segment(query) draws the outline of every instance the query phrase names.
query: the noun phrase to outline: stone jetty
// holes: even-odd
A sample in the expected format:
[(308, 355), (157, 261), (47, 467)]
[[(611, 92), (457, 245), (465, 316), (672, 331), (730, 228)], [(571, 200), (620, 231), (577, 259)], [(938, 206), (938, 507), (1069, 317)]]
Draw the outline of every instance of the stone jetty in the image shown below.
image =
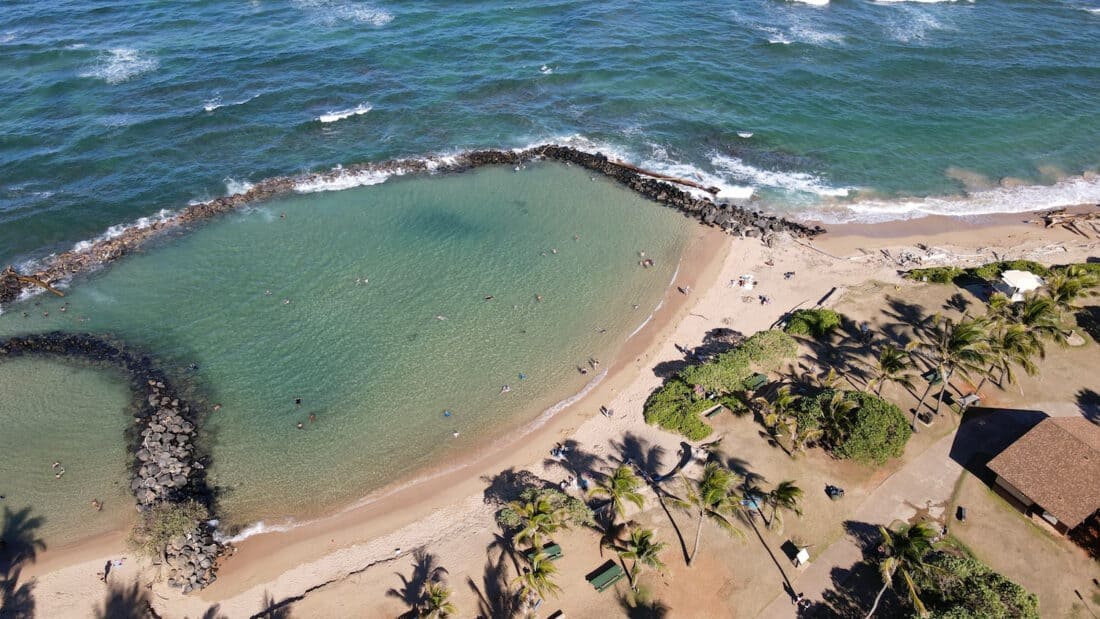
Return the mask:
[(549, 144), (520, 150), (475, 150), (452, 156), (394, 160), (376, 163), (356, 164), (324, 172), (292, 177), (273, 177), (257, 183), (244, 192), (185, 207), (168, 216), (134, 225), (117, 235), (82, 244), (78, 248), (46, 258), (29, 273), (20, 274), (11, 269), (0, 272), (0, 304), (11, 302), (27, 289), (58, 284), (76, 275), (107, 264), (139, 248), (150, 239), (169, 230), (179, 230), (246, 205), (299, 191), (304, 187), (345, 180), (360, 175), (395, 175), (458, 172), (479, 167), (497, 165), (517, 166), (540, 160), (552, 160), (578, 166), (610, 178), (648, 198), (681, 211), (707, 225), (718, 227), (735, 236), (768, 239), (779, 232), (801, 237), (812, 237), (825, 231), (819, 226), (811, 227), (782, 218), (763, 214), (717, 198), (716, 188), (702, 188), (702, 196), (683, 190), (678, 185), (701, 189), (698, 183), (673, 178), (610, 159), (598, 152), (589, 152), (566, 146)]
[[(180, 395), (149, 357), (92, 335), (53, 332), (44, 334), (16, 337), (0, 342), (0, 362), (7, 358), (35, 355), (57, 356), (120, 368), (129, 375), (135, 402), (134, 425), (127, 430), (132, 457), (131, 487), (139, 511), (144, 512), (159, 504), (196, 500), (213, 512), (213, 494), (208, 485), (205, 473), (208, 459), (195, 444), (200, 415)], [(187, 592), (204, 587), (215, 580), (217, 563), (225, 548), (213, 539), (213, 526), (200, 522), (192, 532), (169, 543), (164, 554), (168, 569), (167, 582)]]

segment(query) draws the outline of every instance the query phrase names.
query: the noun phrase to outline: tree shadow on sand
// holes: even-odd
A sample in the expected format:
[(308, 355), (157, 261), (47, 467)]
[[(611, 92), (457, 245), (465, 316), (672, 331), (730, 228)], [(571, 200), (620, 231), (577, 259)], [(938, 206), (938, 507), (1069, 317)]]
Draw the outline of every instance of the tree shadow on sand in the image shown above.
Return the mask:
[[(848, 520), (844, 522), (844, 530), (861, 551), (862, 560), (847, 568), (835, 567), (830, 572), (832, 587), (822, 593), (822, 599), (813, 602), (803, 616), (812, 617), (862, 618), (870, 608), (882, 583), (875, 560), (876, 550), (883, 540), (878, 526), (868, 523)], [(906, 610), (891, 589), (883, 597), (875, 615), (881, 617), (908, 616)]]
[(1100, 394), (1091, 389), (1086, 388), (1078, 391), (1076, 395), (1076, 401), (1083, 416), (1094, 423), (1100, 425)]
[(723, 326), (709, 330), (704, 336), (701, 344), (693, 349), (682, 346), (676, 345), (677, 350), (681, 352), (683, 357), (658, 363), (654, 367), (653, 371), (656, 376), (663, 379), (669, 378), (677, 374), (688, 366), (708, 361), (719, 355), (735, 348), (746, 339), (744, 335), (738, 331)]
[(409, 611), (401, 617), (416, 618), (423, 599), (427, 583), (438, 583), (448, 571), (437, 563), (437, 557), (421, 548), (417, 548), (412, 555), (413, 561), (413, 573), (408, 577), (400, 573), (396, 573), (402, 582), (401, 588), (392, 588), (385, 592), (387, 596), (399, 599), (409, 607)]
[(487, 619), (509, 619), (518, 616), (520, 605), (520, 596), (518, 591), (512, 589), (508, 568), (506, 552), (501, 551), (494, 560), (491, 547), (486, 553), (486, 560), (480, 588), (472, 578), (467, 577), (467, 584), (477, 597), (478, 607), (478, 616)]
[(484, 476), (480, 479), (488, 484), (483, 493), (484, 502), (489, 505), (502, 506), (519, 498), (523, 491), (532, 488), (542, 488), (551, 487), (550, 483), (527, 470), (515, 470), (510, 468), (492, 476)]
[(96, 610), (95, 619), (155, 619), (159, 617), (152, 608), (148, 590), (135, 581), (128, 585), (122, 584), (114, 584), (110, 586), (102, 606)]
[(38, 552), (47, 549), (44, 541), (37, 537), (37, 531), (45, 521), (44, 517), (33, 516), (29, 507), (18, 511), (5, 507), (3, 513), (3, 525), (0, 534), (0, 618), (29, 619), (35, 616), (34, 581), (19, 583), (23, 566), (36, 560)]
[(562, 456), (557, 458), (551, 457), (545, 459), (542, 464), (548, 468), (558, 468), (578, 479), (582, 476), (590, 477), (594, 475), (597, 469), (604, 465), (605, 460), (602, 456), (583, 450), (580, 443), (575, 440), (569, 439), (560, 444), (564, 448)]

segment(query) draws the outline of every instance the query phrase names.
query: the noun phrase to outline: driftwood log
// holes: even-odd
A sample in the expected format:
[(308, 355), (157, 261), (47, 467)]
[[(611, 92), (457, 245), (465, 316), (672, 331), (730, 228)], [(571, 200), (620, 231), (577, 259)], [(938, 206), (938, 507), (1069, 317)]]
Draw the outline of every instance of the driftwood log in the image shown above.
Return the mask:
[(1043, 224), (1045, 228), (1061, 227), (1087, 238), (1091, 237), (1081, 226), (1087, 226), (1095, 234), (1100, 235), (1100, 229), (1095, 222), (1100, 222), (1100, 210), (1078, 213), (1069, 213), (1063, 208), (1041, 213), (1039, 219), (1028, 220), (1027, 223)]
[(37, 277), (28, 275), (23, 275), (16, 271), (13, 266), (8, 266), (0, 275), (0, 288), (15, 290), (17, 295), (20, 289), (28, 285), (40, 287), (60, 297), (65, 297), (64, 292), (55, 288), (45, 281)]

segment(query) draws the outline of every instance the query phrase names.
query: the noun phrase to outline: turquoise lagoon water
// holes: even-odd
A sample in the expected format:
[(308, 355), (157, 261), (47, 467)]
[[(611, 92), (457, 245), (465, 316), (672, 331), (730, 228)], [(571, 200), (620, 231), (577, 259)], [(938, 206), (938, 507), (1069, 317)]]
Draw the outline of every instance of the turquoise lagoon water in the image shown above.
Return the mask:
[[(269, 0), (173, 3), (70, 0), (13, 0), (0, 10), (0, 263), (66, 248), (111, 226), (226, 191), (226, 179), (244, 181), (344, 164), (481, 147), (511, 147), (568, 137), (647, 165), (733, 187), (754, 187), (761, 205), (776, 211), (866, 219), (906, 217), (920, 212), (979, 213), (1100, 199), (1098, 183), (1077, 176), (1100, 167), (1100, 5), (1097, 0), (985, 0), (937, 3), (836, 0), (823, 7), (781, 0), (705, 1), (569, 0), (450, 2), (419, 0)], [(1044, 190), (980, 193), (1007, 176)], [(971, 187), (970, 200), (940, 200)]]
[[(175, 3), (13, 0), (0, 9), (0, 265), (32, 261), (146, 216), (237, 190), (249, 181), (361, 162), (554, 141), (606, 152), (652, 169), (704, 181), (766, 210), (833, 221), (895, 219), (927, 213), (984, 214), (1100, 200), (1100, 4), (1095, 0), (904, 2), (835, 0), (824, 6), (778, 0), (642, 2), (635, 0), (440, 3), (423, 0), (267, 0)], [(114, 334), (155, 354), (207, 403), (221, 402), (209, 438), (228, 519), (236, 524), (281, 514), (303, 515), (342, 503), (413, 470), (440, 464), (478, 439), (510, 433), (585, 381), (572, 368), (590, 355), (609, 355), (636, 326), (668, 281), (691, 226), (682, 218), (574, 170), (541, 166), (516, 174), (501, 169), (445, 178), (397, 178), (375, 187), (294, 196), (221, 219), (73, 283), (70, 312), (40, 316), (48, 296), (3, 309), (0, 334), (61, 328)], [(1, 435), (0, 451), (19, 453), (30, 469), (0, 468), (0, 492), (49, 510), (59, 532), (83, 515), (84, 498), (63, 499), (33, 477), (53, 449), (48, 433), (25, 419), (65, 420), (66, 410), (23, 394), (38, 370), (0, 368), (0, 400), (23, 421)], [(86, 463), (112, 481), (124, 467), (119, 430), (107, 420), (86, 438), (101, 461)], [(107, 419), (124, 404), (107, 386), (111, 377), (92, 372), (86, 392)], [(641, 248), (658, 258), (655, 270), (635, 268)], [(312, 411), (318, 423), (294, 429)]]
[[(674, 211), (652, 204), (611, 182), (562, 165), (546, 163), (517, 172), (501, 167), (457, 175), (398, 179), (374, 187), (296, 195), (215, 220), (74, 283), (65, 314), (56, 311), (62, 300), (40, 296), (6, 308), (0, 319), (0, 334), (59, 329), (107, 334), (154, 353), (169, 372), (193, 386), (196, 401), (223, 406), (209, 415), (207, 442), (213, 454), (212, 480), (223, 492), (222, 515), (229, 524), (311, 515), (348, 503), (389, 482), (448, 465), (458, 454), (518, 432), (557, 402), (581, 390), (597, 373), (579, 374), (590, 357), (608, 360), (650, 313), (669, 284), (694, 224)], [(53, 457), (41, 427), (20, 427), (4, 435), (41, 459)], [(111, 449), (111, 472), (125, 466), (118, 420), (94, 434), (95, 449)], [(38, 378), (6, 378), (0, 391), (19, 389)], [(18, 415), (37, 417), (50, 402), (44, 400)], [(652, 269), (638, 266), (641, 250), (656, 263)], [(4, 483), (30, 489), (4, 471)], [(63, 399), (71, 386), (53, 382)], [(65, 423), (57, 413), (50, 425)]]
[[(130, 419), (131, 397), (127, 377), (120, 372), (92, 368), (49, 359), (23, 358), (0, 363), (0, 426), (3, 445), (0, 449), (0, 491), (5, 497), (0, 506), (16, 512), (30, 507), (32, 515), (44, 518), (43, 526), (37, 533), (46, 540), (48, 546), (115, 529), (135, 513), (133, 497), (130, 493), (124, 432)], [(99, 500), (103, 508), (98, 511), (90, 505), (93, 500)]]

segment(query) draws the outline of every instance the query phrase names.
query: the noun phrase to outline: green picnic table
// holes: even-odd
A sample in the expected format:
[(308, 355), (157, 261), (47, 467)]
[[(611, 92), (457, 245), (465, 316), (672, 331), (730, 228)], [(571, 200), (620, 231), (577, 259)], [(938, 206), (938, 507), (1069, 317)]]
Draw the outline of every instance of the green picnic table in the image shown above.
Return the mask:
[(749, 391), (756, 391), (768, 383), (768, 379), (766, 375), (761, 373), (755, 373), (743, 381), (744, 387)]
[(534, 559), (535, 556), (541, 552), (546, 558), (553, 561), (562, 557), (563, 553), (559, 544), (551, 542), (545, 545), (540, 549), (533, 548), (526, 551), (525, 554), (529, 561)]
[(625, 572), (620, 565), (612, 561), (609, 561), (599, 568), (595, 574), (588, 579), (591, 585), (599, 592), (603, 592), (625, 576)]

